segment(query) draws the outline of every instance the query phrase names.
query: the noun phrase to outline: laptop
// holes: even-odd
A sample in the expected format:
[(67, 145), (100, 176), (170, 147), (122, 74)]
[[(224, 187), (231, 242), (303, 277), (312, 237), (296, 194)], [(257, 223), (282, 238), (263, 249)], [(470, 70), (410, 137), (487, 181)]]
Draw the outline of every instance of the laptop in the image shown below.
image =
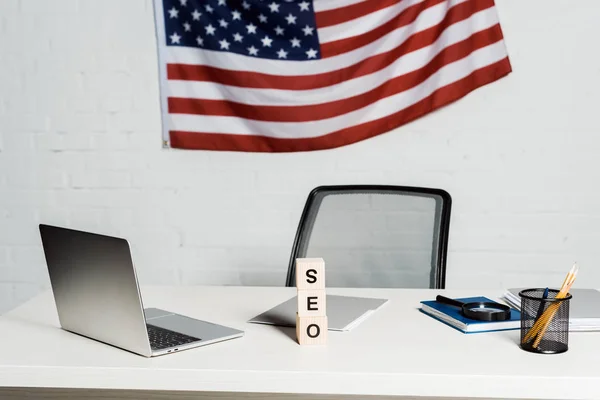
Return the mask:
[(43, 224), (39, 224), (39, 229), (61, 327), (65, 330), (146, 357), (155, 357), (244, 336), (243, 331), (205, 321), (195, 319), (169, 311), (157, 308), (144, 309), (128, 241), (124, 239)]
[[(328, 317), (328, 330), (333, 331), (350, 331), (364, 321), (371, 315), (387, 303), (388, 299), (336, 295), (326, 294), (326, 313)], [(256, 316), (247, 322), (252, 323), (274, 325), (288, 327), (296, 327), (296, 316), (298, 307), (297, 296), (295, 296)]]

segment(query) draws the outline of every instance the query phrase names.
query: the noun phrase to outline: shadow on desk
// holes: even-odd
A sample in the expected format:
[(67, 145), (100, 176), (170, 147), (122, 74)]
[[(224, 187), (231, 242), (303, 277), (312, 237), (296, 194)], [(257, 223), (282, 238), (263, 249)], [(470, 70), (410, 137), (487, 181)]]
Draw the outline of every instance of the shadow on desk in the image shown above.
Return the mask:
[(291, 340), (295, 342), (297, 342), (296, 332), (295, 327), (289, 327), (273, 325), (269, 325), (263, 324), (263, 326), (269, 329), (274, 329), (280, 332)]
[[(61, 389), (37, 388), (33, 389), (25, 388), (0, 388), (0, 400), (29, 400), (33, 399), (40, 400), (73, 400), (77, 399), (106, 400), (190, 400), (225, 400), (246, 399), (257, 400), (261, 399), (270, 400), (301, 400), (305, 399), (318, 400), (357, 400), (361, 399), (370, 400), (451, 400), (451, 398), (403, 396), (383, 396), (306, 394), (268, 393), (220, 392), (157, 391), (132, 390), (86, 389)], [(478, 398), (474, 400), (493, 400), (484, 398)]]
[(36, 331), (42, 329), (46, 331), (58, 331), (56, 330), (62, 331), (61, 327), (57, 325), (32, 321), (28, 319), (18, 317), (10, 315), (11, 316), (2, 316), (3, 323), (13, 324), (18, 327), (30, 330), (31, 328), (35, 327)]

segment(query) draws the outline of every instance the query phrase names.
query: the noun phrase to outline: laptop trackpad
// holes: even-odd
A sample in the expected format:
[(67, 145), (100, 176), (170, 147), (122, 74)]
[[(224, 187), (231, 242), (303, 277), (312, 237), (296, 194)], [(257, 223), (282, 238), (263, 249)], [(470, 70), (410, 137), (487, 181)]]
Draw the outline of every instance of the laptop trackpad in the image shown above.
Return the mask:
[(238, 333), (239, 331), (219, 325), (195, 319), (177, 314), (171, 314), (154, 318), (147, 321), (146, 323), (159, 327), (171, 330), (207, 341)]
[(148, 308), (144, 309), (145, 318), (147, 323), (152, 323), (149, 321), (155, 318), (162, 317), (169, 315), (173, 315), (174, 313), (164, 310), (156, 308)]

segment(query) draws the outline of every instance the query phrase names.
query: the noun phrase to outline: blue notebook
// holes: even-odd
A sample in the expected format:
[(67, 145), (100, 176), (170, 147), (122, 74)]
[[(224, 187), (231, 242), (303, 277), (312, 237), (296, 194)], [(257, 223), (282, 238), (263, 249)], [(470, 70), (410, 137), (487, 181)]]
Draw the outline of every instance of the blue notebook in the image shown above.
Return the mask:
[[(465, 333), (476, 333), (496, 331), (520, 329), (520, 311), (511, 308), (511, 319), (504, 321), (496, 321), (492, 322), (473, 320), (462, 315), (461, 310), (457, 307), (444, 304), (431, 300), (431, 301), (421, 301), (421, 311), (426, 314), (448, 325)], [(456, 299), (463, 302), (493, 302), (489, 298), (483, 297), (469, 297), (467, 298)]]

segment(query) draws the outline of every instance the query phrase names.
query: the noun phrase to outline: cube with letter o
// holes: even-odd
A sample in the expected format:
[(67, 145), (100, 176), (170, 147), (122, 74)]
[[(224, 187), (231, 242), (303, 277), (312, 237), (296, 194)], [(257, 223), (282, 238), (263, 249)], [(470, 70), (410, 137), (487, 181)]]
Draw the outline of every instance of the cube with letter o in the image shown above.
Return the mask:
[(296, 323), (296, 332), (299, 344), (302, 345), (322, 345), (327, 343), (328, 323), (327, 316), (307, 317), (301, 317), (297, 314)]

